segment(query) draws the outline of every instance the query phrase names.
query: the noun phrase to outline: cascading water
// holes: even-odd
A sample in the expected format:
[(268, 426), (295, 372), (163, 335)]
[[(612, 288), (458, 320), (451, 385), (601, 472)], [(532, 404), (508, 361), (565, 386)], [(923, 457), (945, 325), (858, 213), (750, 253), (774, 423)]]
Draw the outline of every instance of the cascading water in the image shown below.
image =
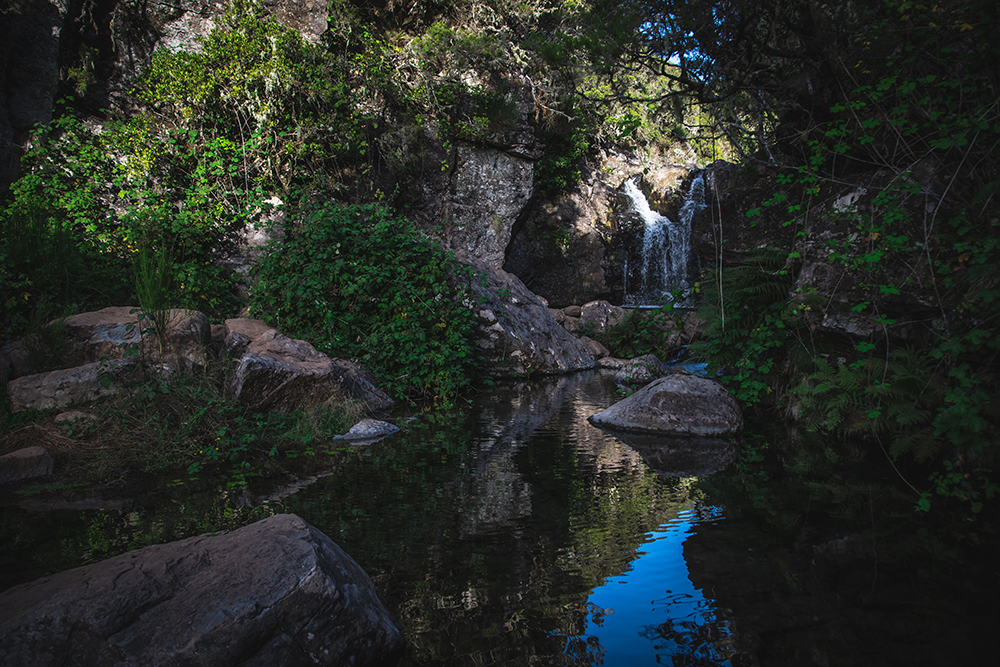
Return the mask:
[(702, 173), (698, 173), (693, 180), (688, 193), (679, 209), (678, 221), (674, 221), (651, 209), (647, 200), (638, 186), (639, 176), (624, 182), (623, 193), (631, 200), (633, 213), (643, 222), (642, 242), (632, 256), (625, 258), (624, 285), (624, 303), (631, 305), (660, 305), (665, 297), (670, 295), (673, 290), (687, 291), (691, 287), (689, 266), (690, 260), (692, 222), (698, 213), (706, 207), (704, 178)]

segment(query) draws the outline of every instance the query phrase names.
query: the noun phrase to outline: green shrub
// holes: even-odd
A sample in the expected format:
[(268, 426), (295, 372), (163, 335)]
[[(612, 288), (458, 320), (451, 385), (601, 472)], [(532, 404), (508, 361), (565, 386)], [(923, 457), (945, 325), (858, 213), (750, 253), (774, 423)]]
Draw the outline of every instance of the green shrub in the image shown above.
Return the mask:
[(285, 332), (312, 341), (321, 350), (336, 356), (355, 359), (366, 365), (390, 391), (400, 397), (408, 394), (448, 401), (472, 382), (477, 362), (473, 337), (475, 321), (467, 291), (460, 285), (470, 277), (437, 242), (422, 235), (405, 220), (393, 216), (380, 204), (356, 205), (329, 203), (300, 206), (301, 222), (289, 239), (271, 248), (258, 267), (252, 305), (253, 312), (266, 315)]

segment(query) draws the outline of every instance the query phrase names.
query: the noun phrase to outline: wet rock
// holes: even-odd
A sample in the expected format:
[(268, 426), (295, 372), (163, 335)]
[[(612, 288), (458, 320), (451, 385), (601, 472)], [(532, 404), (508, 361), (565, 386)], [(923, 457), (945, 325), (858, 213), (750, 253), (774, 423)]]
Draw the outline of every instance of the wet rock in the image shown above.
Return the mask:
[(671, 435), (723, 437), (738, 434), (742, 429), (742, 414), (734, 398), (718, 383), (708, 379), (687, 375), (675, 374), (654, 381), (634, 394), (589, 418), (596, 426), (629, 432)]
[(394, 665), (405, 645), (402, 635), (377, 596), (366, 573), (330, 539), (295, 515), (278, 515), (231, 532), (213, 536), (206, 535), (142, 549), (15, 587), (0, 595), (0, 653), (7, 665), (180, 665), (221, 667), (240, 665), (280, 665), (287, 667), (322, 665)]
[(376, 387), (370, 376), (359, 365), (343, 360), (335, 360), (319, 352), (308, 342), (289, 338), (272, 329), (265, 332), (250, 343), (240, 359), (231, 385), (233, 394), (244, 404), (254, 411), (272, 411), (285, 413), (326, 403), (361, 399), (370, 410), (384, 410), (394, 405), (392, 399)]
[(373, 442), (399, 431), (398, 427), (390, 423), (379, 420), (371, 419), (364, 419), (353, 426), (346, 434), (335, 436), (333, 440), (349, 441), (357, 443), (365, 442), (363, 443)]
[(0, 484), (11, 484), (51, 475), (54, 469), (55, 459), (52, 453), (43, 447), (33, 446), (17, 450), (0, 457)]

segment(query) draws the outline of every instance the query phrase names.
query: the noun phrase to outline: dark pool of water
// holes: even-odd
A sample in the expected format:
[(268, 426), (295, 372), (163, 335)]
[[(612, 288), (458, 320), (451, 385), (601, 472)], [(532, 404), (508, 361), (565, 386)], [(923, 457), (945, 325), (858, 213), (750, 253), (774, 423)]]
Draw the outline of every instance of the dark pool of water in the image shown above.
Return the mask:
[[(823, 558), (759, 527), (741, 507), (728, 507), (703, 479), (708, 469), (688, 457), (655, 457), (644, 442), (633, 446), (588, 424), (587, 417), (622, 398), (611, 381), (596, 372), (499, 390), (481, 398), (474, 411), (401, 418), (402, 433), (370, 446), (341, 448), (306, 459), (293, 482), (255, 481), (245, 488), (168, 481), (157, 493), (132, 502), (91, 498), (69, 507), (2, 507), (3, 552), (11, 583), (146, 544), (245, 524), (272, 513), (294, 512), (322, 530), (363, 566), (412, 645), (410, 663), (425, 665), (636, 665), (955, 664), (936, 660), (976, 655), (996, 612), (982, 596), (940, 587), (940, 577), (882, 563), (852, 537)], [(711, 442), (710, 463), (728, 461)], [(661, 448), (670, 451), (699, 444), (669, 442)], [(724, 480), (736, 474), (731, 467), (714, 478)]]

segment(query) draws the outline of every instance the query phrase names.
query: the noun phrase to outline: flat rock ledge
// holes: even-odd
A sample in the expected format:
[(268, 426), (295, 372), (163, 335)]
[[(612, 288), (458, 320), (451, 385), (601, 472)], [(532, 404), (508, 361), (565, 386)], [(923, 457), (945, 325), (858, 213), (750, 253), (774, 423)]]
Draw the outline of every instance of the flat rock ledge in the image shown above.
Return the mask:
[(294, 514), (273, 516), (229, 533), (195, 537), (133, 551), (101, 562), (36, 580), (0, 593), (0, 665), (44, 667), (59, 665), (162, 667), (170, 666), (241, 667), (329, 665), (379, 666), (396, 664), (406, 645), (400, 631), (378, 598), (366, 573), (329, 538)]
[(736, 401), (723, 386), (712, 380), (693, 376), (676, 374), (657, 379), (627, 398), (590, 417), (589, 421), (599, 427), (629, 432), (668, 435), (725, 437), (740, 434), (743, 424), (741, 411)]

